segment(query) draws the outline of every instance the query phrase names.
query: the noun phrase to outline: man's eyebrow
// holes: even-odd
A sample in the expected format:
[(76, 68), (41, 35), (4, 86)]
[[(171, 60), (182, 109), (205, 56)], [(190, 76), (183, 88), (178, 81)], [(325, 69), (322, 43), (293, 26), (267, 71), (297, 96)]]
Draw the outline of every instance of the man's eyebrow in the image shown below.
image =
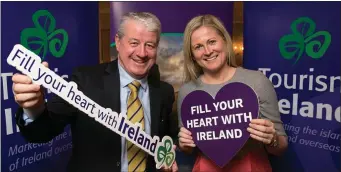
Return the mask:
[[(130, 42), (131, 41), (135, 41), (140, 42), (138, 39), (134, 38), (129, 38), (128, 41)], [(151, 41), (147, 41), (149, 42), (145, 42), (145, 44), (151, 44), (155, 45), (158, 43)]]
[(129, 41), (138, 41), (138, 39), (133, 38), (129, 38)]
[(145, 43), (149, 44), (150, 43), (155, 45), (156, 43), (157, 42), (149, 41)]

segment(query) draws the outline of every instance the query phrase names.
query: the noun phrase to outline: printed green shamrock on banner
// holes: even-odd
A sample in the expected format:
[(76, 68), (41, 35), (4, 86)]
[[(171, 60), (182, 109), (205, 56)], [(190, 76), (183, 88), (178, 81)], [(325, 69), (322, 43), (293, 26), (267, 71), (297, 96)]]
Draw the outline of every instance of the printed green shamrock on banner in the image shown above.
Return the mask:
[[(64, 55), (68, 42), (68, 36), (67, 32), (63, 29), (59, 29), (55, 30), (56, 28), (56, 21), (53, 15), (49, 11), (45, 10), (39, 10), (33, 14), (32, 18), (35, 28), (26, 28), (22, 30), (21, 35), (21, 44), (25, 47), (44, 59), (48, 51), (55, 57), (58, 58), (62, 57)], [(59, 34), (64, 38), (61, 40), (55, 37)], [(38, 48), (34, 48), (33, 44), (39, 47)], [(43, 24), (39, 23), (43, 21)]]
[(164, 146), (159, 146), (157, 150), (157, 159), (158, 163), (156, 164), (164, 164), (164, 163), (169, 167), (171, 166), (174, 160), (175, 156), (175, 155), (172, 151), (172, 144), (171, 140), (167, 139), (166, 139), (164, 143)]
[[(331, 42), (331, 36), (329, 32), (325, 31), (319, 31), (315, 33), (316, 24), (313, 20), (308, 17), (300, 17), (294, 21), (291, 25), (291, 29), (293, 33), (288, 35), (283, 36), (279, 41), (279, 49), (281, 54), (285, 59), (290, 60), (296, 56), (296, 60), (294, 63), (295, 65), (302, 56), (304, 51), (305, 51), (308, 56), (314, 59), (318, 59), (322, 57), (325, 53), (329, 46)], [(314, 38), (318, 38), (319, 36), (323, 36), (325, 41), (321, 43), (319, 40), (313, 40)], [(298, 28), (301, 24), (303, 26), (299, 32)], [(287, 49), (290, 47), (291, 51)]]

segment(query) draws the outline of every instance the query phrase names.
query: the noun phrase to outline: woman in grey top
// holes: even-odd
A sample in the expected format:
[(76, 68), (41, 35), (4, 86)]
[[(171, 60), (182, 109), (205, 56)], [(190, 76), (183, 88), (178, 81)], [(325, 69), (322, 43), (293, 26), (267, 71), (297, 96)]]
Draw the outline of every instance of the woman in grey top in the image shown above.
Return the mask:
[[(267, 157), (268, 153), (275, 155), (280, 155), (285, 151), (288, 145), (287, 138), (279, 113), (277, 96), (272, 84), (261, 72), (249, 70), (239, 67), (237, 67), (233, 53), (231, 38), (221, 22), (215, 17), (211, 15), (203, 15), (193, 18), (187, 25), (184, 34), (184, 50), (186, 83), (180, 88), (177, 105), (178, 109), (180, 127), (179, 138), (179, 147), (183, 152), (191, 153), (195, 145), (190, 131), (183, 127), (181, 116), (181, 104), (186, 95), (195, 90), (203, 90), (215, 97), (216, 93), (226, 84), (234, 82), (241, 82), (251, 87), (257, 94), (259, 102), (260, 119), (253, 119), (250, 124), (247, 130), (251, 137), (242, 149), (232, 161), (223, 168), (219, 168), (206, 157), (199, 152), (193, 171), (252, 171), (256, 169), (259, 171), (271, 171), (271, 167)], [(234, 92), (239, 90), (230, 90)]]

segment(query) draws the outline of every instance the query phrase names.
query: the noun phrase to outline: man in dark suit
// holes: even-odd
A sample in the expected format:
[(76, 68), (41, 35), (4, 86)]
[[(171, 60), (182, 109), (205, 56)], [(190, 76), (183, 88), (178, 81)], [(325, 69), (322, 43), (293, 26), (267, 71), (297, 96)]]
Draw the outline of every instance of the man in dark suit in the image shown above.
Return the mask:
[[(174, 100), (174, 90), (172, 86), (160, 80), (158, 68), (155, 63), (161, 30), (161, 24), (157, 17), (149, 13), (129, 13), (123, 16), (115, 40), (118, 53), (118, 59), (108, 63), (85, 67), (79, 67), (72, 73), (72, 79), (83, 93), (98, 104), (105, 108), (109, 108), (118, 113), (126, 111), (126, 117), (133, 122), (139, 122), (146, 133), (152, 136), (156, 135), (161, 138), (166, 135), (173, 137), (177, 135), (176, 126), (172, 122), (171, 113)], [(68, 165), (68, 171), (98, 171), (102, 172), (111, 171), (156, 171), (154, 159), (142, 150), (71, 105), (57, 96), (54, 97), (45, 104), (43, 92), (39, 85), (33, 84), (29, 77), (21, 74), (15, 74), (12, 79), (15, 98), (20, 107), (16, 115), (16, 121), (24, 138), (30, 142), (46, 142), (52, 139), (63, 131), (66, 125), (71, 125), (73, 147), (72, 156)], [(172, 167), (167, 169), (162, 168), (163, 171), (177, 171), (177, 166), (175, 162)], [(47, 62), (43, 62), (44, 66), (48, 66)]]

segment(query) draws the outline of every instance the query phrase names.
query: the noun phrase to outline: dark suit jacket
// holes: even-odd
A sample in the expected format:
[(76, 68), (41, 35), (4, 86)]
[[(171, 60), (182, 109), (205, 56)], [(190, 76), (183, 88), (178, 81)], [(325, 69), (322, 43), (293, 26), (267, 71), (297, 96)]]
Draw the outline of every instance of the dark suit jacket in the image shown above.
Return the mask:
[[(84, 172), (88, 171), (99, 172), (115, 172), (120, 171), (121, 165), (121, 140), (120, 136), (77, 109), (57, 96), (55, 96), (45, 104), (46, 107), (44, 113), (27, 126), (23, 126), (24, 122), (22, 119), (23, 111), (20, 107), (16, 115), (16, 120), (22, 134), (25, 139), (30, 142), (46, 142), (63, 132), (65, 126), (71, 124), (73, 148), (72, 156), (68, 165), (68, 171), (77, 171)], [(120, 113), (120, 83), (117, 60), (112, 62), (89, 67), (81, 67), (75, 70), (72, 75), (72, 80), (78, 85), (78, 89), (95, 102), (105, 108), (110, 108), (114, 111)], [(174, 101), (174, 90), (172, 86), (164, 82), (160, 81), (159, 71), (157, 65), (154, 65), (151, 70), (148, 79), (150, 94), (151, 124), (151, 136), (157, 135), (161, 139), (165, 134), (173, 137), (177, 135), (177, 126), (175, 126), (170, 115), (172, 110), (172, 106)], [(149, 156), (147, 163), (147, 171), (155, 171), (155, 165), (153, 157)]]

